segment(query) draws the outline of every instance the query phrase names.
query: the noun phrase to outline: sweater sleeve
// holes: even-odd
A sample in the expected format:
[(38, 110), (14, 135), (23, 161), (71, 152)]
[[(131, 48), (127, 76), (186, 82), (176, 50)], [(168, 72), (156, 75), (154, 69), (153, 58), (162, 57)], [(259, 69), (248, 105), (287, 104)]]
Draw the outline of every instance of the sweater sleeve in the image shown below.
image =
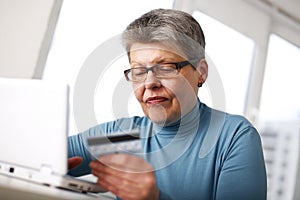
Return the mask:
[(68, 141), (68, 157), (79, 156), (83, 158), (83, 162), (78, 166), (68, 172), (69, 175), (76, 176), (80, 176), (92, 173), (91, 172), (91, 169), (88, 164), (94, 159), (88, 149), (87, 138), (91, 136), (97, 136), (102, 135), (113, 134), (119, 132), (132, 130), (138, 128), (142, 118), (138, 117), (133, 117), (131, 118), (123, 118), (113, 121), (101, 124), (100, 124), (85, 131), (76, 135), (69, 136)]
[(263, 154), (261, 142), (260, 137), (258, 133), (255, 128), (251, 127), (247, 127), (237, 133), (233, 138), (229, 146), (224, 159), (220, 173), (218, 184), (216, 192), (216, 199), (219, 200), (229, 200), (227, 199), (236, 200), (242, 199), (245, 200), (265, 200), (267, 191), (266, 184), (267, 186), (266, 174)]
[(88, 174), (92, 173), (91, 172), (91, 168), (90, 170), (89, 164), (92, 160), (92, 157), (85, 144), (85, 143), (82, 138), (81, 134), (77, 134), (79, 135), (70, 136), (68, 139), (68, 157), (71, 158), (69, 157), (79, 156), (83, 158), (83, 162), (78, 166), (68, 172), (69, 175), (74, 176), (80, 176)]
[(172, 198), (170, 198), (167, 194), (160, 190), (159, 196), (159, 200), (172, 200)]

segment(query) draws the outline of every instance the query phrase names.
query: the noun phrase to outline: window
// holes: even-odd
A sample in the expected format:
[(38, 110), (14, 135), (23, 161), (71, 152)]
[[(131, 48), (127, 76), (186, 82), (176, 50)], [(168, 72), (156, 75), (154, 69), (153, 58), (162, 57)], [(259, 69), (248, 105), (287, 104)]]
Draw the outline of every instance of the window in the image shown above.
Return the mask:
[(297, 176), (297, 172), (299, 165), (299, 156), (300, 138), (299, 134), (300, 126), (299, 122), (300, 114), (300, 96), (299, 91), (300, 81), (299, 77), (300, 69), (300, 49), (287, 41), (272, 33), (269, 40), (268, 52), (261, 99), (259, 122), (259, 127), (262, 138), (262, 142), (264, 150), (268, 180), (268, 199), (293, 199), (294, 192), (298, 189), (296, 188)]
[[(214, 19), (196, 10), (193, 15), (198, 21), (203, 29), (206, 40), (206, 53), (208, 58), (212, 61), (209, 65), (209, 71), (208, 75), (210, 78), (210, 69), (212, 72), (212, 68), (215, 68), (221, 78), (222, 84), (224, 88), (225, 98), (225, 111), (236, 114), (243, 114), (244, 110), (246, 94), (247, 90), (252, 58), (254, 47), (254, 42), (249, 38), (236, 31)], [(213, 107), (214, 107), (213, 103), (214, 93), (221, 91), (211, 91), (211, 94), (207, 91), (200, 89), (199, 97), (204, 102)], [(212, 86), (206, 84), (206, 89)]]
[[(98, 0), (64, 0), (51, 47), (48, 57), (45, 70), (43, 76), (44, 79), (59, 81), (64, 82), (70, 85), (70, 97), (71, 103), (69, 133), (70, 135), (75, 134), (79, 131), (76, 126), (72, 109), (73, 91), (77, 76), (83, 64), (89, 55), (100, 45), (107, 40), (123, 31), (130, 22), (144, 13), (152, 9), (159, 8), (172, 8), (173, 0), (146, 0), (142, 1), (138, 0), (129, 0), (125, 1), (113, 0), (103, 2)], [(117, 82), (112, 79), (119, 80), (122, 75), (124, 67), (129, 66), (125, 56), (113, 62), (111, 67), (105, 73), (103, 79), (99, 80), (95, 94), (95, 114), (99, 123), (105, 121), (114, 119), (114, 114), (111, 107), (112, 89)], [(131, 106), (130, 113), (139, 113), (140, 109), (133, 97), (129, 103)]]
[(273, 33), (270, 37), (267, 60), (262, 93), (261, 99), (260, 114), (260, 119), (264, 121), (292, 121), (299, 121), (300, 115), (300, 92), (299, 94), (300, 81), (299, 77), (300, 73), (300, 48), (293, 45), (285, 40), (274, 34)]

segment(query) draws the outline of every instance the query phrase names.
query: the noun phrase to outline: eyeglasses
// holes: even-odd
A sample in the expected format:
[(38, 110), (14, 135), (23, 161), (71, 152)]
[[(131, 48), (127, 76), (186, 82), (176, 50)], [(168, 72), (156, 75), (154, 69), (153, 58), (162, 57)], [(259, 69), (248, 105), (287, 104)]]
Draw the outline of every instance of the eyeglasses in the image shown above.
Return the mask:
[(157, 64), (149, 68), (145, 67), (136, 67), (129, 69), (125, 70), (124, 73), (125, 76), (127, 81), (138, 82), (142, 82), (146, 80), (148, 72), (151, 71), (154, 73), (156, 78), (171, 78), (177, 76), (182, 68), (191, 64), (189, 61), (181, 61), (183, 62), (171, 63), (163, 63)]

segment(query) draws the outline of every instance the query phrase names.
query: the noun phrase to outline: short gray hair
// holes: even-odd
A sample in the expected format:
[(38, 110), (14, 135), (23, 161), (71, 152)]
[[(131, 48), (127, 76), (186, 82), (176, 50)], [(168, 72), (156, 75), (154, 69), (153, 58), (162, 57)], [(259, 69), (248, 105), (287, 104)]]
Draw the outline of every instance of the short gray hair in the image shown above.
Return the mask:
[(122, 42), (125, 47), (129, 56), (131, 45), (138, 42), (142, 43), (146, 43), (157, 42), (172, 45), (180, 49), (190, 61), (193, 60), (197, 62), (201, 59), (205, 57), (205, 38), (201, 27), (198, 22), (194, 19), (192, 15), (182, 11), (170, 9), (155, 9), (145, 14), (138, 18), (128, 25), (122, 35)]

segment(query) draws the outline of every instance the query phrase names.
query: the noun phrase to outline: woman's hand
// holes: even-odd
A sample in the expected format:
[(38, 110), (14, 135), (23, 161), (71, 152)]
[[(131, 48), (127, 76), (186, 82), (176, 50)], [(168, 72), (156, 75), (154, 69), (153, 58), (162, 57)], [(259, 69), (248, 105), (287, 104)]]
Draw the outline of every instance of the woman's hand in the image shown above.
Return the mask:
[(102, 187), (110, 191), (121, 198), (125, 200), (134, 200), (132, 199), (141, 200), (148, 199), (154, 200), (159, 198), (159, 190), (156, 184), (156, 180), (155, 176), (154, 169), (151, 164), (150, 164), (143, 159), (139, 157), (131, 155), (125, 154), (110, 154), (108, 155), (102, 156), (97, 160), (91, 162), (90, 165), (93, 174), (98, 177), (98, 184)]
[(72, 157), (68, 159), (68, 169), (70, 170), (81, 164), (83, 160), (82, 157), (76, 156), (77, 157)]

